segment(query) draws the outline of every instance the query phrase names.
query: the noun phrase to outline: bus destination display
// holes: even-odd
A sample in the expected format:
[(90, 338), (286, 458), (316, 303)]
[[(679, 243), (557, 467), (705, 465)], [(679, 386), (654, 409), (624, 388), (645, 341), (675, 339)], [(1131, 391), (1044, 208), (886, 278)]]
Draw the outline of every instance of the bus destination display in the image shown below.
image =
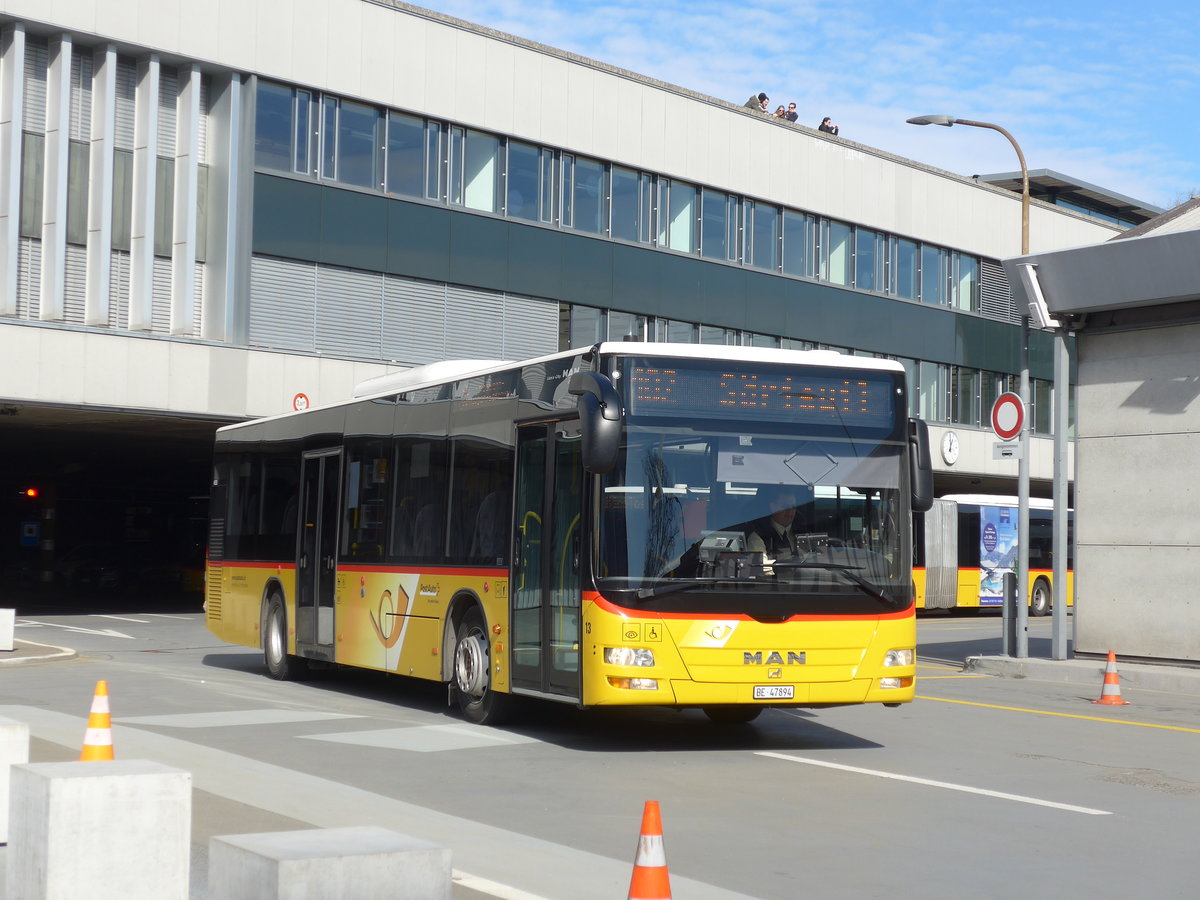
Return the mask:
[(685, 368), (677, 364), (652, 365), (635, 362), (629, 365), (629, 408), (632, 415), (666, 415), (674, 417), (723, 417), (729, 415), (775, 421), (824, 422), (890, 427), (894, 424), (894, 380), (884, 374), (861, 371), (841, 372), (772, 369), (756, 371), (737, 371), (701, 368)]

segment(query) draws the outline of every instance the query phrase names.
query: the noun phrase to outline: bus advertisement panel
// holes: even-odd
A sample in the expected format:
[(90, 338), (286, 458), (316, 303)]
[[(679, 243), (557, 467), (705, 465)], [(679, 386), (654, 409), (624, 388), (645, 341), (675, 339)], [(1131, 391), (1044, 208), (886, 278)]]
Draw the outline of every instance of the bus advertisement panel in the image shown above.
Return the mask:
[(896, 363), (817, 352), (621, 343), (513, 364), (443, 363), (376, 381), (356, 400), (220, 429), (216, 445), (206, 613), (208, 628), (223, 640), (262, 648), (270, 675), (291, 678), (313, 664), (354, 666), (447, 682), (466, 718), (495, 722), (517, 694), (587, 706), (645, 704), (698, 707), (717, 721), (749, 721), (765, 707), (909, 702), (914, 690), (916, 652), (910, 515), (933, 497), (925, 424), (907, 417), (903, 369)]
[(998, 606), (1003, 604), (1004, 584), (1004, 575), (1015, 571), (1019, 550), (1019, 540), (1017, 526), (1017, 509), (1005, 506), (982, 506), (980, 510), (980, 532), (979, 536), (980, 570), (979, 606)]

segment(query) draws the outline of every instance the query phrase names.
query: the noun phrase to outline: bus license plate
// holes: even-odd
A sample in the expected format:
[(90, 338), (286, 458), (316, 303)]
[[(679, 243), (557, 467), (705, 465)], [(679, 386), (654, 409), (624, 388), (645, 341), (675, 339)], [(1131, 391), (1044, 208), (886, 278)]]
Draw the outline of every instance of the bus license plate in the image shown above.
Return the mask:
[(758, 685), (753, 687), (753, 698), (757, 700), (771, 700), (794, 699), (794, 686), (790, 685)]

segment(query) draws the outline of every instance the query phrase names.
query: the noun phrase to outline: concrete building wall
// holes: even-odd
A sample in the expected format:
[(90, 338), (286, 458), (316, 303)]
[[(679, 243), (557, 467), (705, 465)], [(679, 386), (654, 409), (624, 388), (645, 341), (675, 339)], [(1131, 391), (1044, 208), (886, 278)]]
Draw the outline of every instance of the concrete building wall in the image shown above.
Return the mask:
[[(607, 66), (421, 11), (356, 0), (232, 0), (202, 4), (173, 0), (136, 4), (107, 0), (0, 0), (0, 12), (102, 39), (116, 38), (172, 55), (417, 112), (445, 117), (465, 125), (571, 150), (974, 253), (1003, 258), (1020, 252), (1020, 203), (1016, 194), (922, 167), (877, 149), (772, 121), (732, 103), (728, 105)], [(1037, 204), (1030, 213), (1033, 251), (1104, 241), (1120, 228)]]
[(313, 356), (193, 343), (139, 335), (102, 333), (10, 325), (0, 329), (0, 398), (20, 398), (23, 402), (131, 412), (165, 413), (234, 419), (272, 415), (293, 410), (296, 396), (303, 393), (312, 407), (345, 401), (359, 382), (396, 369), (389, 366)]
[(1198, 661), (1200, 657), (1197, 623), (1200, 619), (1200, 602), (1194, 589), (1200, 562), (1200, 407), (1200, 323), (1133, 331), (1082, 334), (1078, 341), (1079, 363), (1076, 504), (1076, 652), (1100, 654), (1113, 648), (1123, 655)]

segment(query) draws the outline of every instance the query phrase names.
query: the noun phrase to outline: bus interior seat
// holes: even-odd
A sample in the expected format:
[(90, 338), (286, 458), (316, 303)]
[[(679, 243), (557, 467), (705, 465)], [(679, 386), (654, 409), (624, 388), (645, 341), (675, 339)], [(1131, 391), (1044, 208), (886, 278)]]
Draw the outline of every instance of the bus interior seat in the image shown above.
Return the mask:
[(424, 559), (443, 556), (444, 547), (444, 516), (441, 504), (430, 503), (425, 505), (418, 511), (413, 524), (413, 545), (415, 556)]
[(480, 506), (475, 518), (475, 526), (470, 545), (469, 556), (472, 560), (492, 562), (504, 558), (507, 554), (508, 519), (510, 515), (510, 504), (508, 491), (495, 491), (486, 496)]

